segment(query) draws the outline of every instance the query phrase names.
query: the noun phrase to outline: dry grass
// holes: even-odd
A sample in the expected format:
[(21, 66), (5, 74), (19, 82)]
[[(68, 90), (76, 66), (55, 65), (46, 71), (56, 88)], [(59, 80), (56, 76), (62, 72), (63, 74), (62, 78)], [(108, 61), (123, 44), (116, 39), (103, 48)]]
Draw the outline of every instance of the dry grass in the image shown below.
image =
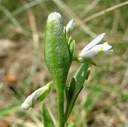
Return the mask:
[[(42, 44), (43, 40), (46, 20), (48, 14), (53, 11), (59, 11), (63, 16), (65, 23), (73, 17), (76, 21), (76, 27), (72, 36), (77, 41), (76, 52), (77, 54), (82, 48), (86, 44), (96, 35), (103, 32), (107, 33), (105, 40), (108, 40), (113, 47), (114, 53), (108, 56), (101, 56), (97, 58), (98, 67), (93, 66), (87, 87), (82, 91), (73, 110), (73, 111), (69, 118), (68, 123), (75, 122), (76, 126), (85, 127), (127, 127), (128, 123), (127, 119), (128, 115), (128, 107), (127, 100), (128, 96), (127, 92), (128, 84), (128, 45), (128, 28), (127, 23), (128, 17), (127, 8), (128, 2), (119, 0), (111, 1), (107, 1), (95, 0), (95, 2), (85, 1), (81, 0), (77, 2), (64, 0), (65, 1), (53, 0), (33, 0), (25, 1), (25, 0), (12, 3), (2, 0), (0, 3), (0, 8), (3, 12), (0, 12), (1, 19), (0, 20), (0, 26), (1, 30), (0, 37), (0, 92), (0, 126), (3, 127), (13, 126), (17, 127), (21, 126), (26, 127), (30, 126), (33, 127), (41, 127), (42, 125), (41, 121), (40, 104), (37, 104), (35, 108), (28, 111), (19, 110), (19, 104), (33, 91), (47, 82), (51, 80), (51, 78), (45, 65), (43, 55), (43, 48)], [(44, 101), (47, 105), (53, 114), (56, 114), (56, 103), (55, 90), (53, 89), (49, 96)], [(74, 61), (70, 74), (70, 78), (78, 65)]]

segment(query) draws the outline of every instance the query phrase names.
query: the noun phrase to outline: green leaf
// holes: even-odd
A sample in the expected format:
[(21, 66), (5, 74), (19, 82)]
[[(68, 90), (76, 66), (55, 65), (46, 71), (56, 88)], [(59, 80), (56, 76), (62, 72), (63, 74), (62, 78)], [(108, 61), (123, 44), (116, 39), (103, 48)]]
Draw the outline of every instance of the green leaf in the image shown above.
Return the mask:
[(75, 102), (79, 94), (84, 86), (85, 83), (86, 85), (86, 79), (87, 81), (90, 71), (89, 64), (87, 63), (85, 63), (81, 65), (79, 69), (78, 69), (76, 73), (72, 79), (70, 84), (69, 85), (66, 89), (67, 106), (66, 108), (65, 117), (67, 119), (71, 112)]
[(104, 92), (115, 94), (116, 94), (123, 97), (128, 97), (128, 93), (127, 90), (120, 90), (119, 88), (110, 86), (107, 86), (99, 84), (92, 84), (91, 83), (90, 88), (96, 88)]
[(55, 126), (53, 122), (52, 118), (48, 110), (44, 104), (42, 106), (42, 118), (44, 127), (55, 127)]
[(73, 56), (75, 49), (75, 40), (71, 40), (70, 45), (69, 43), (69, 47), (71, 58), (73, 58)]
[(68, 127), (75, 127), (75, 123), (74, 122), (70, 122), (72, 123), (69, 123)]
[(12, 105), (6, 108), (0, 109), (0, 116), (3, 116), (11, 112), (13, 112), (17, 110), (18, 108), (19, 110), (19, 108), (21, 104), (22, 103), (15, 103), (17, 104), (12, 104)]
[(95, 87), (90, 87), (90, 91), (87, 97), (87, 99), (84, 105), (85, 108), (87, 112), (90, 111), (91, 111), (91, 110), (97, 101), (97, 99), (98, 101), (101, 95), (102, 95), (103, 91)]
[(66, 94), (67, 104), (69, 104), (73, 96), (75, 89), (75, 79), (73, 77), (72, 80), (70, 84), (70, 86), (66, 87)]

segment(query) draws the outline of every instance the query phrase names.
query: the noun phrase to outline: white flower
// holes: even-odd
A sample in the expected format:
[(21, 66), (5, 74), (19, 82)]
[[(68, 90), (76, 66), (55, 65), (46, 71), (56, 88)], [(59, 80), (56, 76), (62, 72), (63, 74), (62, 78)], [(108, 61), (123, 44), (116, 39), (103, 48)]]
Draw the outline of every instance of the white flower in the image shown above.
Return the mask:
[(98, 44), (103, 38), (105, 35), (105, 33), (103, 33), (101, 34), (93, 40), (86, 46), (84, 48), (80, 53), (79, 56), (83, 58), (88, 58), (93, 59), (94, 56), (100, 52), (107, 52), (112, 50), (109, 50), (113, 47), (107, 43), (109, 42), (106, 42), (102, 44)]
[(66, 32), (72, 32), (73, 29), (75, 25), (75, 22), (73, 18), (72, 20), (70, 20), (66, 26)]
[(30, 108), (31, 106), (32, 108), (34, 104), (37, 99), (37, 96), (43, 91), (44, 91), (45, 88), (43, 87), (41, 88), (40, 88), (27, 97), (23, 104), (22, 103), (21, 108), (26, 109), (26, 110)]
[(34, 105), (36, 101), (44, 99), (50, 91), (51, 87), (51, 85), (54, 83), (50, 82), (48, 84), (40, 88), (35, 91), (30, 95), (28, 96), (21, 106), (21, 108), (26, 110), (34, 106)]
[(27, 97), (23, 104), (22, 103), (21, 108), (26, 110), (30, 108), (31, 107), (33, 107), (33, 103), (36, 101), (37, 95), (35, 91), (34, 93), (33, 93)]

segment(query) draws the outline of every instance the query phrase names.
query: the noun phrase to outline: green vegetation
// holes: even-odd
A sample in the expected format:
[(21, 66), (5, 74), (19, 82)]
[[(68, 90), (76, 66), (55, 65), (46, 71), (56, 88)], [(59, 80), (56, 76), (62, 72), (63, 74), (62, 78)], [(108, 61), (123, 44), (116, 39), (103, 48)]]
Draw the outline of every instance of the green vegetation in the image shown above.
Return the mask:
[[(91, 1), (87, 0), (32, 0), (0, 0), (0, 93), (0, 127), (9, 126), (26, 127), (30, 126), (33, 127), (42, 126), (42, 121), (40, 109), (41, 108), (38, 104), (32, 109), (26, 112), (18, 108), (19, 106), (28, 95), (51, 79), (50, 75), (48, 75), (48, 71), (44, 62), (42, 51), (45, 48), (41, 46), (44, 39), (44, 33), (47, 15), (54, 11), (61, 13), (65, 24), (72, 18), (75, 20), (77, 28), (74, 31), (72, 36), (75, 38), (77, 43), (76, 52), (80, 52), (83, 46), (84, 46), (98, 34), (105, 32), (107, 37), (103, 40), (108, 40), (113, 47), (114, 51), (112, 54), (107, 55), (96, 59), (97, 67), (93, 66), (91, 72), (88, 82), (84, 89), (79, 96), (76, 102), (76, 104), (67, 122), (68, 127), (97, 127), (112, 126), (117, 127), (124, 126), (124, 127), (128, 125), (127, 116), (128, 110), (127, 106), (128, 100), (128, 48), (128, 13), (127, 8), (128, 4), (128, 0), (95, 0)], [(56, 111), (56, 102), (54, 102), (55, 98), (55, 90), (53, 89), (50, 96), (43, 102), (47, 105), (42, 107), (42, 109), (47, 111), (43, 119), (49, 119), (49, 126), (52, 126), (52, 121), (56, 125), (53, 117), (53, 121), (49, 118), (51, 111), (54, 115)], [(73, 75), (77, 65), (73, 61), (73, 68), (71, 68), (69, 78)]]

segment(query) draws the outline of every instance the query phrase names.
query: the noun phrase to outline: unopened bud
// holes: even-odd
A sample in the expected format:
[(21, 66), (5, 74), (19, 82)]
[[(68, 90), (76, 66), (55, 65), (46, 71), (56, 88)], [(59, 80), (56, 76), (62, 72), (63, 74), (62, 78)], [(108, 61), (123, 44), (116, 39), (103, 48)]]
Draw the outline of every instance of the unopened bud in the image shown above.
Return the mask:
[(74, 28), (75, 24), (75, 22), (73, 18), (72, 20), (70, 20), (66, 26), (66, 31), (67, 33), (71, 33)]
[(29, 95), (21, 106), (21, 108), (25, 109), (26, 110), (27, 110), (32, 107), (34, 107), (35, 102), (37, 101), (41, 101), (42, 100), (47, 96), (51, 89), (51, 87), (53, 83), (54, 82), (49, 82), (48, 84), (40, 88), (35, 91), (30, 95)]

